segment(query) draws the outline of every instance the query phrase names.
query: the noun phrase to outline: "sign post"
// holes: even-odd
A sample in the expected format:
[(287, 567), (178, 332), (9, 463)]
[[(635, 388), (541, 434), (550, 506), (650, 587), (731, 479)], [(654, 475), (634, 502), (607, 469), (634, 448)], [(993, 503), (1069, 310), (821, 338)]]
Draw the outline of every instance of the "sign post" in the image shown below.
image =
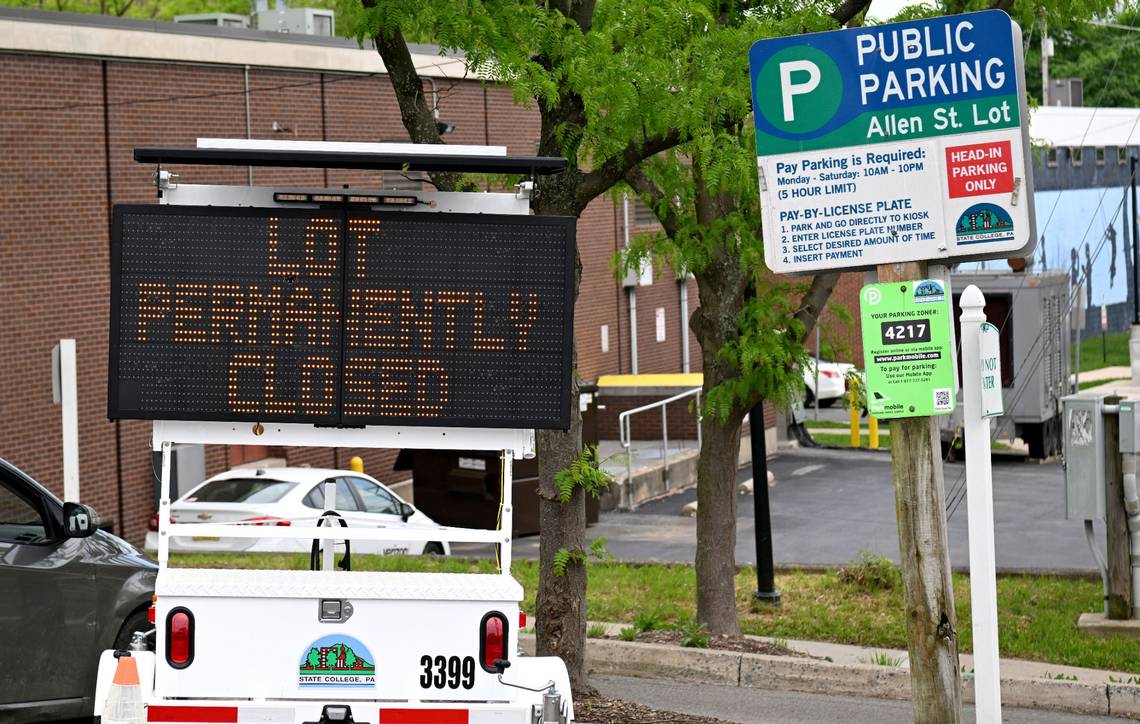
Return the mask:
[(76, 341), (72, 339), (63, 339), (52, 349), (53, 365), (53, 401), (61, 407), (61, 425), (63, 460), (63, 499), (67, 502), (79, 502), (79, 462), (76, 357)]
[[(876, 268), (880, 287), (890, 284), (912, 293), (929, 279), (929, 265), (1031, 255), (1037, 242), (1020, 28), (1003, 12), (995, 10), (907, 22), (758, 41), (750, 50), (759, 183), (767, 266), (777, 273), (799, 273)], [(961, 701), (940, 447), (932, 416), (953, 410), (952, 324), (921, 342), (914, 308), (868, 323), (863, 309), (869, 412), (891, 420), (892, 464), (908, 626), (915, 721), (961, 722)], [(885, 337), (885, 323), (908, 322), (902, 342)], [(944, 310), (928, 320), (949, 319), (949, 299), (929, 303)], [(875, 393), (900, 400), (875, 400)], [(937, 355), (925, 360), (910, 355)]]
[(961, 303), (963, 424), (965, 439), (972, 624), (974, 652), (977, 721), (1001, 722), (1000, 674), (996, 591), (996, 571), (990, 443), (990, 417), (1003, 415), (999, 330), (987, 321), (984, 313), (985, 297), (975, 285), (970, 285), (962, 292)]

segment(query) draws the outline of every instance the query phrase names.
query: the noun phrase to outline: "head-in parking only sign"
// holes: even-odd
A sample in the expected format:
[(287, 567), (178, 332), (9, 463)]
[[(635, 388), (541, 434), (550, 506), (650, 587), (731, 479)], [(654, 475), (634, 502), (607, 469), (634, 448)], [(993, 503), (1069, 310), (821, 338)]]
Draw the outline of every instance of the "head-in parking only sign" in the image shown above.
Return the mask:
[(767, 265), (774, 271), (788, 273), (867, 267), (901, 261), (999, 258), (1030, 255), (1036, 241), (1020, 29), (1003, 11), (991, 11), (759, 41), (750, 50), (757, 155)]
[(867, 391), (867, 409), (870, 414), (885, 419), (951, 413), (955, 407), (954, 360), (950, 331), (950, 310), (944, 281), (935, 279), (865, 285), (860, 292), (860, 304)]

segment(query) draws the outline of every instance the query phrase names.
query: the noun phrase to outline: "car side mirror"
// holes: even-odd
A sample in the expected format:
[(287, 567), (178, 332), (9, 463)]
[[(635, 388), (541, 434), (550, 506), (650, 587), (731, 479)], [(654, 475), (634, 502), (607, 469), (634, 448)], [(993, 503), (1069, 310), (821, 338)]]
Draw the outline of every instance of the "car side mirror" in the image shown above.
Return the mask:
[(90, 536), (97, 530), (101, 522), (99, 516), (94, 509), (84, 504), (72, 502), (65, 502), (63, 508), (65, 535), (69, 538), (81, 538)]
[(400, 515), (404, 522), (407, 522), (410, 518), (415, 513), (415, 509), (409, 504), (405, 502), (400, 502)]

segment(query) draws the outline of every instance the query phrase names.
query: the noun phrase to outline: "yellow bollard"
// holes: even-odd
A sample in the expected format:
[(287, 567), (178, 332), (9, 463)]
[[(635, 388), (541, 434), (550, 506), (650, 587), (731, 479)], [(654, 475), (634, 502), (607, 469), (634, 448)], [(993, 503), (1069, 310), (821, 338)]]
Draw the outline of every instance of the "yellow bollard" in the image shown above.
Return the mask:
[(852, 386), (849, 390), (850, 435), (850, 446), (856, 448), (860, 446), (860, 425), (859, 423), (860, 411), (858, 403), (857, 390)]
[(869, 437), (869, 448), (876, 449), (879, 447), (879, 431), (877, 418), (872, 415), (868, 415)]
[(364, 473), (364, 463), (361, 457), (357, 456), (353, 456), (349, 462), (349, 468), (353, 471), (359, 473)]

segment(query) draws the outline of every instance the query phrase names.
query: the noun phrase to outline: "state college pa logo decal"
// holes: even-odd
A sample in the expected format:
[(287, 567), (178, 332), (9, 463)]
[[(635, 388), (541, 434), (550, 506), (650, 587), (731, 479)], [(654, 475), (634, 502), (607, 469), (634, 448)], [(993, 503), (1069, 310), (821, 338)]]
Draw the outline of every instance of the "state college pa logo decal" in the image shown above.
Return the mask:
[(315, 641), (306, 649), (301, 658), (298, 671), (300, 687), (375, 687), (375, 661), (367, 647), (353, 637), (342, 635), (329, 635)]

